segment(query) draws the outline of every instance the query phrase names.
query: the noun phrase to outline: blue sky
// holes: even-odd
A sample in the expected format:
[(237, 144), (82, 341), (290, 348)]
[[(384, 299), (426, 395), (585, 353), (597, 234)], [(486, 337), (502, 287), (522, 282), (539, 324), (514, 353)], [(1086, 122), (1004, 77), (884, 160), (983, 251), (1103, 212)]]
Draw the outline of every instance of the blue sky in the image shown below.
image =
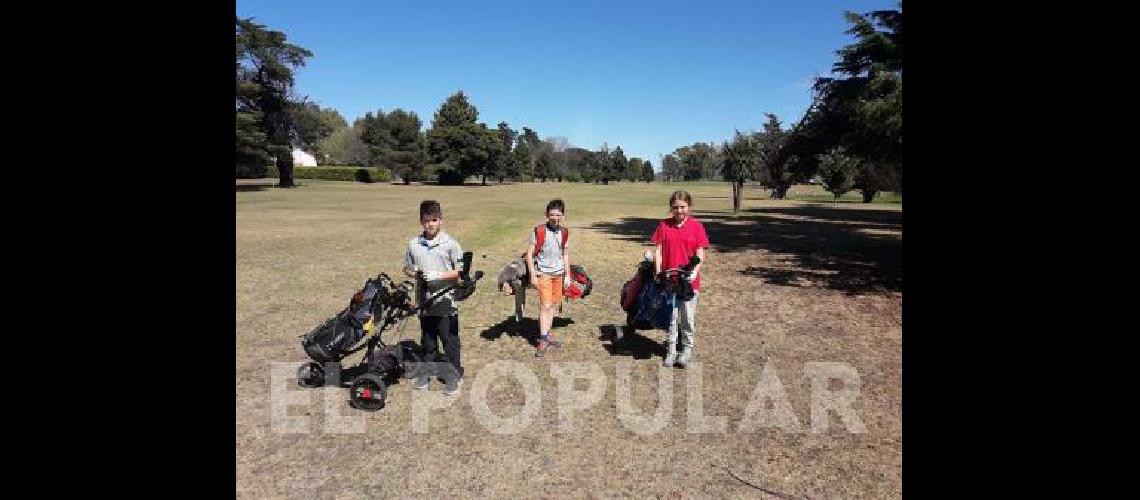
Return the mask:
[(350, 122), (370, 111), (401, 109), (417, 113), (427, 128), (440, 104), (451, 94), (462, 89), (479, 111), (479, 120), (492, 128), (504, 120), (516, 131), (527, 125), (542, 137), (563, 136), (573, 145), (595, 150), (603, 144), (621, 146), (627, 158), (640, 157), (660, 168), (660, 156), (697, 141), (718, 143), (731, 138), (734, 130), (749, 131), (760, 129), (764, 112), (774, 112), (786, 126), (799, 119), (810, 100), (809, 84), (813, 76), (829, 74), (838, 48), (851, 42), (842, 12), (898, 9), (897, 1), (764, 1), (574, 1), (558, 2), (498, 0), (437, 1), (302, 1), (237, 0), (236, 14), (285, 33), (290, 41), (315, 53), (296, 74), (297, 93), (338, 111)]

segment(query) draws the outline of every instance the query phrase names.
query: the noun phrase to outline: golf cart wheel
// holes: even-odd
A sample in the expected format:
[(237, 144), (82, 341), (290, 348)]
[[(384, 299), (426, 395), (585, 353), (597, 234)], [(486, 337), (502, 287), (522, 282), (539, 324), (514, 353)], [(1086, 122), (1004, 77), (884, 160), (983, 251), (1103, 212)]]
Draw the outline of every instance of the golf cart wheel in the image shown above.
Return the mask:
[(297, 378), (297, 382), (300, 387), (321, 387), (324, 383), (325, 377), (323, 367), (320, 363), (312, 362), (298, 367)]
[(380, 375), (371, 373), (367, 373), (357, 377), (351, 382), (349, 390), (350, 400), (350, 405), (355, 408), (367, 411), (375, 411), (384, 407), (386, 398), (387, 386)]

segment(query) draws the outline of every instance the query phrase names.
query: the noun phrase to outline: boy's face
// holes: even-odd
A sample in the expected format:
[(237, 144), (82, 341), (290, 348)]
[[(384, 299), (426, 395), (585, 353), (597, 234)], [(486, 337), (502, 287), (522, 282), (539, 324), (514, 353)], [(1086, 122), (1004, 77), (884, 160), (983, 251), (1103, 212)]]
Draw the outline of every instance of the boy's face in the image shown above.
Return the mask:
[(564, 216), (561, 210), (555, 209), (551, 209), (546, 213), (548, 225), (553, 228), (559, 227), (561, 223)]
[(442, 223), (442, 218), (438, 215), (432, 214), (422, 215), (420, 220), (424, 231), (425, 236), (429, 239), (434, 238), (439, 233)]

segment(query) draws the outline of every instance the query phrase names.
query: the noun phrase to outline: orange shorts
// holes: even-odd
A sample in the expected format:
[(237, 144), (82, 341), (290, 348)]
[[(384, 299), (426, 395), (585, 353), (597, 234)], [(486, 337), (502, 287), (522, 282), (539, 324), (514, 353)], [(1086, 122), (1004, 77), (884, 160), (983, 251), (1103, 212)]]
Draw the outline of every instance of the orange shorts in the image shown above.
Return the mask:
[(537, 289), (539, 293), (540, 304), (555, 305), (560, 304), (563, 299), (563, 275), (556, 275), (552, 276), (540, 275), (536, 278), (538, 283)]

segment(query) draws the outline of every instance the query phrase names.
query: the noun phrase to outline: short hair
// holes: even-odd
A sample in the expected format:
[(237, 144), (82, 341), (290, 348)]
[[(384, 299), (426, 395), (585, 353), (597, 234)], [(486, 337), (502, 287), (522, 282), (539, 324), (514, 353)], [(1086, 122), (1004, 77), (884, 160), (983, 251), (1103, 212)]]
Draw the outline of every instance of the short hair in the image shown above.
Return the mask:
[(563, 200), (559, 199), (553, 199), (547, 204), (546, 209), (544, 213), (549, 213), (552, 209), (556, 209), (560, 211), (565, 215), (565, 206)]
[(422, 220), (426, 216), (436, 216), (442, 219), (442, 209), (440, 203), (435, 200), (425, 200), (420, 203), (419, 215)]

